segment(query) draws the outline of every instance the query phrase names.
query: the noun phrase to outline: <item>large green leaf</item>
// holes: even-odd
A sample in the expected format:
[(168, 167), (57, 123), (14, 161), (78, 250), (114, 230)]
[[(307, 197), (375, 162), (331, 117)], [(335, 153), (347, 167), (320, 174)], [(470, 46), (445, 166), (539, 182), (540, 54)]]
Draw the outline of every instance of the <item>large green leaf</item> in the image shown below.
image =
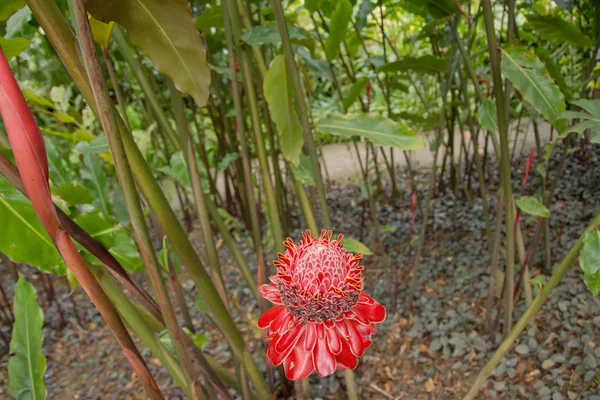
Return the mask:
[(523, 196), (515, 200), (517, 206), (524, 212), (528, 214), (536, 216), (545, 218), (549, 218), (551, 215), (550, 211), (540, 202), (534, 197), (530, 196)]
[(123, 266), (129, 273), (135, 273), (144, 269), (144, 264), (138, 252), (130, 231), (119, 224), (111, 217), (97, 211), (81, 214), (74, 219), (79, 225), (104, 246)]
[(580, 252), (580, 265), (584, 273), (584, 280), (587, 287), (594, 296), (598, 296), (600, 293), (600, 230), (594, 230), (587, 232), (584, 238), (583, 246)]
[[(277, 25), (273, 24), (271, 25), (265, 25), (257, 26), (252, 28), (241, 36), (240, 39), (252, 46), (258, 46), (268, 44), (277, 44), (281, 42), (279, 30)], [(307, 37), (300, 28), (293, 26), (289, 26), (288, 29), (290, 39), (306, 39)]]
[(479, 123), (482, 127), (489, 131), (498, 131), (497, 117), (497, 113), (496, 104), (494, 100), (485, 100), (480, 106), (478, 111)]
[(0, 46), (2, 49), (6, 58), (9, 60), (14, 57), (18, 55), (26, 49), (32, 42), (24, 38), (17, 38), (7, 39), (0, 36)]
[(559, 118), (563, 119), (572, 118), (580, 119), (580, 122), (568, 128), (567, 132), (575, 132), (580, 135), (587, 129), (593, 130), (597, 134), (590, 140), (594, 143), (600, 143), (600, 100), (592, 100), (581, 99), (573, 102), (573, 103), (585, 111), (566, 111), (560, 114)]
[(508, 45), (503, 49), (503, 53), (501, 67), (503, 73), (521, 93), (524, 99), (531, 103), (535, 109), (556, 126), (561, 134), (567, 126), (561, 126), (560, 121), (555, 123), (556, 118), (564, 111), (566, 107), (564, 97), (560, 89), (548, 74), (539, 58), (525, 47), (520, 45)]
[(353, 253), (361, 253), (364, 255), (372, 255), (373, 253), (368, 247), (361, 242), (355, 239), (344, 237), (342, 240), (342, 244), (345, 249)]
[(302, 151), (303, 142), (302, 131), (291, 90), (292, 90), (292, 83), (287, 68), (285, 59), (283, 55), (279, 55), (273, 59), (264, 79), (264, 94), (269, 107), (271, 116), (277, 127), (281, 140), (281, 150), (284, 157), (294, 165), (298, 165), (299, 161), (299, 156)]
[(318, 121), (317, 130), (328, 132), (331, 134), (348, 137), (359, 136), (366, 138), (377, 145), (397, 147), (404, 150), (413, 150), (424, 147), (426, 144), (423, 138), (415, 135), (410, 129), (387, 118), (370, 114), (349, 114), (343, 115), (338, 113), (334, 113)]
[(348, 109), (359, 97), (366, 87), (370, 80), (366, 77), (362, 77), (357, 79), (351, 87), (347, 96), (343, 99), (343, 103), (344, 109)]
[(330, 21), (329, 30), (329, 35), (327, 38), (325, 46), (325, 51), (327, 59), (331, 61), (337, 57), (340, 51), (340, 45), (344, 39), (347, 31), (348, 24), (351, 19), (353, 7), (349, 0), (339, 0)]
[(189, 2), (185, 0), (86, 0), (86, 7), (93, 17), (106, 23), (115, 21), (127, 29), (127, 33), (132, 43), (143, 51), (152, 61), (157, 70), (169, 76), (173, 81), (177, 89), (192, 96), (200, 108), (206, 104), (209, 93), (210, 71), (206, 58), (204, 47), (198, 31), (194, 24)]
[(0, 21), (5, 21), (18, 10), (25, 6), (25, 0), (2, 0), (0, 3)]
[(405, 57), (399, 60), (382, 65), (378, 69), (379, 72), (404, 72), (413, 71), (419, 73), (427, 73), (432, 74), (445, 72), (448, 68), (449, 65), (447, 60), (443, 58), (429, 55), (418, 57)]
[(46, 370), (46, 360), (42, 350), (44, 316), (42, 310), (37, 303), (36, 289), (24, 280), (26, 279), (21, 275), (15, 287), (14, 302), (14, 312), (15, 318), (10, 347), (11, 356), (8, 362), (8, 392), (16, 400), (46, 400), (46, 388), (44, 382), (44, 374)]
[(567, 43), (574, 46), (583, 47), (589, 47), (593, 46), (592, 40), (584, 34), (581, 31), (576, 25), (564, 20), (558, 16), (552, 15), (541, 15), (533, 14), (527, 16), (528, 24), (535, 30), (539, 32), (543, 39), (548, 40), (554, 40), (560, 44)]
[(33, 208), (29, 200), (10, 184), (4, 177), (0, 176), (0, 252), (5, 253), (13, 262), (30, 264), (44, 271), (59, 275), (65, 275), (65, 266), (63, 261)]

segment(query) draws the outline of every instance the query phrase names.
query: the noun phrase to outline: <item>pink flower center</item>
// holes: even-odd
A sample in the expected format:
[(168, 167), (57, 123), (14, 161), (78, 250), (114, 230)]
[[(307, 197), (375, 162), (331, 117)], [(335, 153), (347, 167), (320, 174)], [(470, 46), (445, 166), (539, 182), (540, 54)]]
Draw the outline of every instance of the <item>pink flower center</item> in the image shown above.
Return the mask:
[(359, 257), (354, 256), (340, 245), (339, 239), (332, 241), (328, 238), (322, 236), (318, 238), (310, 238), (288, 248), (287, 254), (279, 256), (284, 262), (276, 264), (281, 268), (274, 282), (282, 300), (288, 311), (302, 323), (310, 321), (321, 322), (336, 319), (351, 309), (357, 303), (362, 285), (361, 271), (363, 267), (357, 267)]

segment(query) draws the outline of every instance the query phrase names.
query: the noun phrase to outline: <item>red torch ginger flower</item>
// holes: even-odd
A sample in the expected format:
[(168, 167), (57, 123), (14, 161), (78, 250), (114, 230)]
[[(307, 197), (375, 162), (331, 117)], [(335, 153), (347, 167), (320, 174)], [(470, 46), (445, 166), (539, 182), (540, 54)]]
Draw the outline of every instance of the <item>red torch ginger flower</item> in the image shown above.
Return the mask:
[(267, 329), (266, 340), (269, 344), (267, 356), (274, 365), (283, 364), (287, 379), (298, 380), (308, 377), (314, 370), (323, 377), (333, 374), (336, 370), (354, 369), (365, 349), (372, 344), (371, 336), (376, 333), (376, 324), (385, 320), (386, 309), (363, 291), (362, 267), (359, 263), (362, 253), (354, 255), (341, 246), (342, 234), (335, 240), (331, 240), (332, 232), (323, 231), (318, 239), (311, 237), (310, 231), (305, 231), (299, 244), (295, 244), (290, 237), (284, 243), (287, 249), (285, 254), (278, 254), (280, 260), (273, 262), (278, 269), (277, 275), (270, 277), (271, 284), (261, 286), (260, 290), (263, 296), (275, 305), (258, 319), (258, 327)]

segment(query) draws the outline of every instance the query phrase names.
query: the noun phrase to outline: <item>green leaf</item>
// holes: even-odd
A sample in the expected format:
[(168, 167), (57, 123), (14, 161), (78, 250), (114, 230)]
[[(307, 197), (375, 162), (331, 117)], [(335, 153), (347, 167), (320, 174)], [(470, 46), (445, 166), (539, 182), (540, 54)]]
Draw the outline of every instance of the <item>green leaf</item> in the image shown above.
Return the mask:
[(21, 274), (15, 288), (14, 303), (14, 311), (15, 319), (10, 346), (10, 356), (8, 362), (8, 392), (16, 400), (45, 400), (47, 395), (44, 381), (44, 374), (46, 370), (46, 360), (42, 351), (44, 315), (37, 302), (36, 289), (26, 281)]
[(0, 3), (0, 21), (5, 21), (18, 10), (22, 8), (26, 5), (24, 0), (2, 0)]
[(314, 185), (314, 175), (312, 171), (312, 167), (309, 157), (302, 153), (300, 155), (300, 161), (297, 167), (291, 164), (290, 163), (290, 168), (296, 180), (300, 182), (305, 185)]
[(418, 9), (425, 9), (432, 17), (436, 19), (443, 18), (447, 17), (457, 12), (458, 10), (453, 0), (403, 0), (402, 4), (403, 8), (406, 4)]
[(225, 170), (230, 164), (234, 162), (239, 158), (239, 154), (235, 152), (231, 153), (229, 153), (224, 156), (218, 163), (217, 168), (220, 170)]
[(85, 5), (89, 13), (95, 18), (106, 23), (113, 21), (117, 22), (127, 30), (127, 34), (134, 46), (140, 48), (152, 61), (158, 71), (170, 77), (178, 90), (192, 96), (199, 107), (203, 107), (207, 101), (209, 93), (210, 71), (206, 58), (204, 47), (198, 31), (195, 26), (188, 0), (88, 0)]
[(264, 79), (264, 95), (269, 107), (270, 114), (277, 127), (281, 140), (281, 150), (284, 157), (294, 165), (298, 165), (299, 161), (299, 156), (302, 151), (303, 142), (302, 129), (296, 109), (292, 93), (292, 83), (287, 68), (284, 56), (280, 55), (274, 58)]
[(97, 20), (88, 14), (90, 25), (92, 32), (94, 38), (97, 43), (104, 48), (108, 48), (111, 34), (114, 26), (114, 22), (105, 23)]
[[(268, 44), (277, 44), (281, 42), (279, 30), (277, 25), (262, 25), (260, 26), (255, 26), (243, 34), (240, 39), (252, 46), (258, 46)], [(288, 32), (291, 39), (298, 39), (302, 40), (307, 38), (300, 28), (293, 26), (288, 26)]]
[(105, 247), (123, 266), (129, 273), (135, 273), (144, 270), (144, 264), (140, 256), (130, 231), (119, 224), (111, 217), (98, 211), (80, 214), (74, 219), (78, 224)]
[(165, 271), (169, 271), (169, 260), (171, 263), (176, 273), (179, 274), (181, 263), (180, 259), (177, 255), (173, 250), (166, 236), (163, 236), (162, 248), (159, 254), (159, 260)]
[(565, 78), (551, 53), (546, 47), (538, 46), (536, 49), (536, 54), (543, 62), (550, 75), (554, 80), (567, 100), (573, 97), (571, 88), (567, 84)]
[[(553, 123), (556, 119), (566, 108), (565, 99), (560, 89), (548, 74), (539, 58), (525, 47), (518, 45), (507, 45), (503, 50), (503, 54), (501, 68), (503, 73), (521, 93), (524, 99), (528, 101), (539, 112), (549, 121)], [(558, 130), (562, 133), (566, 127), (555, 124)]]
[(29, 7), (25, 6), (16, 12), (7, 20), (6, 25), (6, 31), (5, 38), (12, 38), (22, 33), (31, 20), (32, 18), (32, 13)]
[(64, 164), (64, 157), (59, 153), (57, 148), (53, 141), (46, 137), (44, 139), (49, 167), (50, 177), (51, 181), (56, 185), (59, 185), (66, 182), (70, 181), (70, 175), (66, 168)]
[(571, 0), (553, 0), (558, 6), (566, 10), (567, 11), (571, 11), (573, 8), (573, 1)]
[(347, 0), (339, 0), (331, 18), (329, 29), (329, 35), (327, 38), (325, 46), (325, 53), (328, 60), (330, 61), (336, 58), (340, 51), (340, 45), (345, 37), (348, 25), (351, 19), (353, 8), (352, 4)]
[(551, 41), (554, 40), (560, 44), (565, 43), (575, 46), (587, 48), (593, 46), (593, 42), (589, 37), (582, 33), (580, 29), (576, 25), (564, 20), (558, 16), (554, 15), (541, 15), (533, 14), (527, 16), (527, 20), (530, 26), (540, 34), (543, 39)]
[(312, 13), (315, 12), (320, 9), (322, 0), (305, 0), (304, 5), (307, 10)]
[(304, 62), (304, 63), (308, 69), (320, 76), (331, 80), (332, 76), (331, 69), (327, 61), (319, 59), (313, 59), (308, 52), (301, 48), (296, 52)]
[(99, 209), (107, 215), (109, 215), (111, 211), (111, 206), (108, 197), (109, 189), (107, 177), (102, 167), (102, 162), (99, 156), (92, 154), (84, 156), (84, 166), (81, 170), (81, 175), (84, 180), (88, 182), (94, 197), (94, 203), (98, 209)]
[(366, 77), (362, 77), (357, 79), (351, 87), (349, 91), (348, 96), (343, 99), (343, 103), (344, 109), (348, 109), (359, 97), (366, 87), (370, 80)]
[(191, 332), (188, 328), (184, 327), (183, 328), (183, 329), (190, 337), (196, 346), (197, 347), (201, 349), (202, 348), (209, 343), (209, 339), (204, 334), (200, 333), (195, 333)]
[(29, 40), (22, 38), (17, 38), (7, 39), (0, 36), (0, 46), (4, 53), (6, 58), (9, 60), (18, 55), (26, 49), (32, 42)]
[(201, 312), (206, 314), (210, 314), (210, 309), (203, 298), (201, 297), (203, 296), (197, 296), (195, 302), (194, 300), (194, 304), (197, 310)]
[(497, 117), (497, 113), (496, 104), (494, 100), (485, 100), (480, 106), (478, 111), (479, 123), (485, 130), (497, 132), (498, 130)]
[(0, 175), (0, 225), (1, 229), (0, 240), (0, 252), (4, 253), (13, 261), (19, 263), (25, 263), (36, 267), (43, 271), (59, 275), (65, 275), (65, 265), (63, 261), (33, 208), (30, 201), (8, 182), (4, 177)]
[(55, 188), (53, 192), (59, 196), (64, 200), (71, 205), (90, 204), (92, 203), (94, 199), (89, 189), (81, 185), (77, 182), (64, 182)]
[(575, 132), (581, 136), (586, 129), (589, 129), (598, 133), (591, 141), (597, 144), (600, 140), (600, 100), (592, 100), (580, 99), (571, 103), (585, 110), (581, 112), (567, 111), (560, 114), (559, 119), (576, 118), (582, 121), (568, 128), (567, 132)]
[(342, 240), (342, 244), (345, 249), (353, 253), (361, 253), (364, 255), (373, 255), (373, 252), (365, 245), (361, 242), (355, 239), (344, 237)]
[(419, 73), (425, 73), (432, 74), (445, 72), (448, 68), (449, 65), (447, 60), (443, 58), (429, 55), (418, 57), (405, 57), (399, 60), (385, 64), (376, 69), (380, 72), (404, 72), (413, 71)]
[(387, 118), (370, 114), (344, 114), (334, 113), (318, 121), (317, 129), (335, 135), (347, 137), (360, 136), (368, 139), (376, 145), (387, 146), (394, 146), (404, 150), (413, 150), (424, 147), (426, 144), (423, 138), (415, 135), (410, 129)]
[(201, 31), (205, 31), (213, 27), (218, 28), (223, 27), (223, 14), (221, 5), (212, 4), (210, 8), (205, 8), (203, 12), (194, 19), (195, 26)]
[(583, 246), (580, 252), (580, 265), (584, 273), (584, 280), (587, 287), (594, 296), (598, 296), (600, 293), (600, 230), (592, 230), (586, 233), (584, 237)]
[(356, 17), (356, 27), (359, 32), (367, 25), (368, 16), (373, 9), (373, 5), (372, 0), (361, 0), (359, 8)]
[(549, 218), (551, 215), (550, 211), (540, 202), (534, 197), (530, 196), (523, 196), (515, 200), (516, 204), (523, 212), (536, 216), (545, 218)]

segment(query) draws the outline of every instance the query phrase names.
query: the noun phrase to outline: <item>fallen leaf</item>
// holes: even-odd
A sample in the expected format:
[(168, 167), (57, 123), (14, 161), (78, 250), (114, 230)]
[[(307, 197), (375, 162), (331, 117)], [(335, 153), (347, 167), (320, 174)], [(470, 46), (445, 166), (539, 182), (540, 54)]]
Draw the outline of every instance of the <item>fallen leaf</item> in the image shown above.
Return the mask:
[(435, 383), (432, 378), (429, 378), (425, 383), (425, 388), (427, 392), (431, 392), (435, 390)]

